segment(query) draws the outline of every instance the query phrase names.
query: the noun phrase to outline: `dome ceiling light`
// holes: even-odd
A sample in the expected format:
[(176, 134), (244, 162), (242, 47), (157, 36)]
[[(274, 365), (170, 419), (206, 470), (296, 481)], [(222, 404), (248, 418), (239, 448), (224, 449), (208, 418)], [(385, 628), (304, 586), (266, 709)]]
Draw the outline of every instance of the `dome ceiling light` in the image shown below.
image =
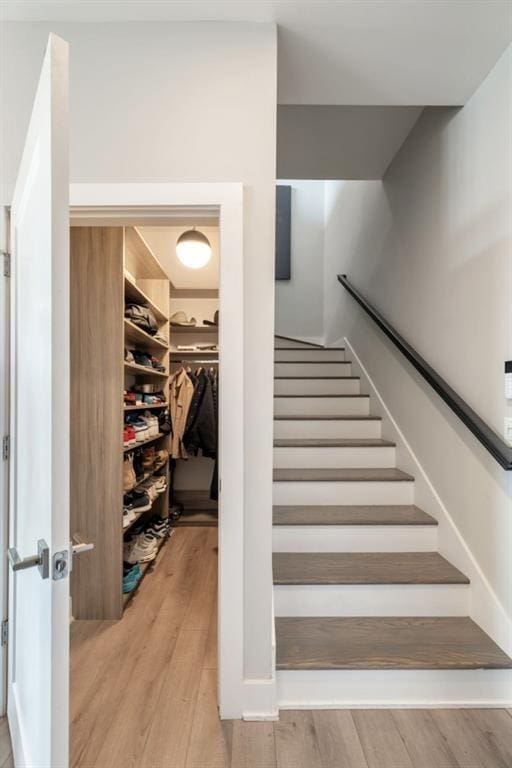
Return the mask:
[(211, 244), (206, 236), (201, 232), (193, 228), (182, 233), (177, 240), (176, 249), (176, 253), (181, 263), (185, 266), (192, 269), (199, 269), (204, 267), (210, 261), (212, 254)]

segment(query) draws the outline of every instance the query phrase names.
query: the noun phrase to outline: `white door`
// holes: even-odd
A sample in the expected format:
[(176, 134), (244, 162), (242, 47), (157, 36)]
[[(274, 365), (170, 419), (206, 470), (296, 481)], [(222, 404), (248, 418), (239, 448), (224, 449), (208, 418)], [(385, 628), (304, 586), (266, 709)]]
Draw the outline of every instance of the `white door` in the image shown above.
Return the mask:
[[(68, 45), (52, 34), (48, 42), (11, 209), (11, 391), (9, 523), (9, 563), (8, 713), (16, 767), (65, 768), (68, 764), (69, 686), (69, 578), (64, 568), (56, 579), (52, 567), (54, 557), (69, 549), (69, 310)], [(28, 567), (38, 556), (44, 562)]]

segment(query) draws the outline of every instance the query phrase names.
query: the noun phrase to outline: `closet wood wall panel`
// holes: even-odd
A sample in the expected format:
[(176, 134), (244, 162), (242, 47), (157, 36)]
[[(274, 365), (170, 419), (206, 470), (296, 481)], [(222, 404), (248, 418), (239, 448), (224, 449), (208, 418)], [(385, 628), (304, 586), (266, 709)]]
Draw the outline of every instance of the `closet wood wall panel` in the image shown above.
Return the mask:
[(71, 229), (71, 524), (71, 533), (95, 544), (95, 549), (75, 558), (71, 577), (72, 611), (76, 619), (119, 619), (122, 615), (122, 597), (120, 589), (120, 575), (122, 571), (122, 466), (123, 388), (124, 384), (123, 361), (124, 340), (122, 319), (124, 312), (123, 256), (123, 227), (77, 227)]

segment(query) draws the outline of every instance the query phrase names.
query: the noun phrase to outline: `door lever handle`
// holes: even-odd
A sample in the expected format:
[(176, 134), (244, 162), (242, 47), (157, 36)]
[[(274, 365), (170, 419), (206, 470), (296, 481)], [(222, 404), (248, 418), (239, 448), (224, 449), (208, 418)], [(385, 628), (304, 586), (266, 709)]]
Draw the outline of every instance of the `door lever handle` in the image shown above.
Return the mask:
[(41, 539), (38, 542), (38, 550), (37, 555), (30, 556), (22, 559), (16, 547), (12, 547), (8, 549), (8, 559), (12, 569), (14, 572), (28, 569), (34, 567), (38, 567), (41, 577), (46, 580), (49, 576), (49, 548), (45, 540)]
[(72, 537), (71, 551), (73, 556), (81, 554), (88, 551), (94, 550), (95, 546), (93, 542), (83, 542), (77, 534)]

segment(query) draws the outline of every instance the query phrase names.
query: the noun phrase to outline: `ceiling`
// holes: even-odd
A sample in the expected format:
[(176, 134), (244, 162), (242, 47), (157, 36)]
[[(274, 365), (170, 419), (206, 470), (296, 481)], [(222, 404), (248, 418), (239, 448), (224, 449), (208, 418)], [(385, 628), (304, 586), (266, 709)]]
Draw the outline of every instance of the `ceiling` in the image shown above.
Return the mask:
[(463, 105), (492, 68), (512, 38), (512, 3), (508, 0), (196, 0), (103, 0), (99, 3), (86, 0), (3, 0), (1, 13), (4, 19), (16, 21), (190, 21), (277, 22), (279, 38), (278, 99), (280, 104), (356, 105)]
[(382, 178), (389, 165), (422, 112), (421, 107), (335, 106), (279, 105), (277, 120), (277, 177), (281, 179), (344, 179), (373, 180)]

